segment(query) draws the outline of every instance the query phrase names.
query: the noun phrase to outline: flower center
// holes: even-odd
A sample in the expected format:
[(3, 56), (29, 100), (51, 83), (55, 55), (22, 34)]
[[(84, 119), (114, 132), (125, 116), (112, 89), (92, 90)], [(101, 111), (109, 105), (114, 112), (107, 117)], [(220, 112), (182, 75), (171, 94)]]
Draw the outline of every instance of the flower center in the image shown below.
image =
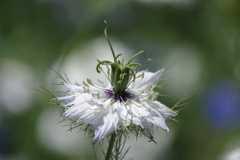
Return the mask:
[(107, 90), (106, 89), (105, 94), (109, 96), (109, 98), (113, 99), (115, 101), (125, 102), (130, 99), (134, 99), (135, 97), (135, 95), (129, 90), (124, 90), (120, 95), (118, 94), (116, 95), (114, 91), (115, 90)]
[[(106, 27), (104, 31), (105, 37), (106, 37), (110, 47), (112, 54), (113, 58), (113, 62), (106, 60), (102, 61), (98, 60), (98, 63), (96, 69), (98, 73), (99, 73), (103, 72), (111, 83), (112, 90), (108, 90), (106, 91), (106, 95), (107, 95), (115, 101), (119, 100), (121, 102), (126, 101), (129, 99), (135, 98), (135, 96), (131, 91), (127, 89), (127, 86), (137, 78), (142, 78), (144, 77), (144, 73), (140, 74), (141, 75), (136, 76), (136, 69), (142, 65), (139, 63), (132, 63), (132, 60), (136, 58), (138, 55), (143, 54), (143, 56), (148, 60), (152, 60), (145, 56), (145, 55), (143, 51), (141, 51), (136, 54), (127, 61), (127, 63), (124, 63), (124, 57), (121, 53), (116, 56), (115, 54), (109, 38), (108, 39), (107, 31), (108, 25), (105, 21)], [(107, 74), (104, 72), (101, 66), (106, 66), (107, 68)], [(123, 59), (119, 60), (120, 56)]]

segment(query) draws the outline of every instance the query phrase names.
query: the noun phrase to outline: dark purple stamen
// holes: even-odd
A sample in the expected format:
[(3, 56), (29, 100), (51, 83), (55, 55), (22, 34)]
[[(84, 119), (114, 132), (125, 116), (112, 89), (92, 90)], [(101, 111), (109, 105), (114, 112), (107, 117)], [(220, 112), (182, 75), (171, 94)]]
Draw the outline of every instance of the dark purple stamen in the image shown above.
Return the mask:
[(114, 99), (112, 100), (123, 102), (124, 101), (125, 102), (129, 99), (134, 99), (135, 97), (135, 95), (129, 90), (124, 90), (120, 96), (121, 97), (116, 97), (115, 94), (114, 90), (106, 90), (105, 92), (107, 96), (108, 94), (109, 98)]

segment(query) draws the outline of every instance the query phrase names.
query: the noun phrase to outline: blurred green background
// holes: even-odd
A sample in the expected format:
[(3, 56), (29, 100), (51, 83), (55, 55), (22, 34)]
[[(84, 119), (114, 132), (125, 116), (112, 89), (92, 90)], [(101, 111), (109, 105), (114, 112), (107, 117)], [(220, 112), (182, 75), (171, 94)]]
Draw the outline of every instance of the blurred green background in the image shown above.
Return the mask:
[(111, 53), (103, 34), (104, 26), (103, 20), (107, 20), (109, 27), (109, 35), (116, 53), (125, 53), (127, 58), (142, 50), (155, 61), (149, 62), (140, 56), (137, 61), (142, 63), (141, 69), (148, 69), (154, 72), (161, 68), (168, 68), (172, 66), (164, 75), (165, 80), (161, 84), (167, 84), (160, 92), (172, 97), (160, 97), (160, 101), (170, 107), (174, 105), (182, 95), (195, 88), (187, 102), (191, 102), (180, 112), (176, 122), (168, 120), (170, 134), (160, 129), (156, 133), (156, 139), (157, 145), (147, 142), (147, 139), (141, 138), (137, 141), (131, 136), (127, 141), (131, 148), (127, 158), (133, 157), (137, 160), (230, 160), (240, 160), (240, 38), (240, 0), (138, 0), (120, 1), (102, 0), (96, 1), (88, 0), (0, 0), (0, 160), (41, 160), (45, 159), (58, 160), (94, 160), (93, 149), (99, 150), (99, 144), (93, 147), (91, 143), (92, 139), (77, 130), (66, 132), (70, 128), (58, 123), (61, 119), (58, 112), (44, 95), (35, 91), (41, 86), (52, 91), (58, 90), (59, 86), (51, 85), (59, 81), (50, 67), (62, 73), (66, 72), (72, 81), (79, 81), (98, 76), (95, 72), (96, 59), (111, 59)]

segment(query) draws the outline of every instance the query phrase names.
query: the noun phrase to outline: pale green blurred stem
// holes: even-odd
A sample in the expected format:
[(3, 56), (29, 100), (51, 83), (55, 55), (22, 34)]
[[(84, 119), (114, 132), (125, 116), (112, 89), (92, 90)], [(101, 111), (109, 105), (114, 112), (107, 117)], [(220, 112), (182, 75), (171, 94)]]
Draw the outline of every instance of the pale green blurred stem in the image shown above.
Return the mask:
[(112, 153), (112, 151), (114, 144), (116, 136), (115, 132), (111, 134), (111, 136), (108, 148), (105, 160), (110, 160)]

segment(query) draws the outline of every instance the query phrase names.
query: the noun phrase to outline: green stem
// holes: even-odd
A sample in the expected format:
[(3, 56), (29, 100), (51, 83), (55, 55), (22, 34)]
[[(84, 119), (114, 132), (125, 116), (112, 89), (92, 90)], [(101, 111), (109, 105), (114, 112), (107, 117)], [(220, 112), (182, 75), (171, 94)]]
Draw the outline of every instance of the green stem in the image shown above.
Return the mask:
[(115, 132), (113, 133), (112, 133), (109, 144), (106, 156), (105, 160), (110, 160), (112, 153), (112, 151), (114, 144), (116, 136)]

